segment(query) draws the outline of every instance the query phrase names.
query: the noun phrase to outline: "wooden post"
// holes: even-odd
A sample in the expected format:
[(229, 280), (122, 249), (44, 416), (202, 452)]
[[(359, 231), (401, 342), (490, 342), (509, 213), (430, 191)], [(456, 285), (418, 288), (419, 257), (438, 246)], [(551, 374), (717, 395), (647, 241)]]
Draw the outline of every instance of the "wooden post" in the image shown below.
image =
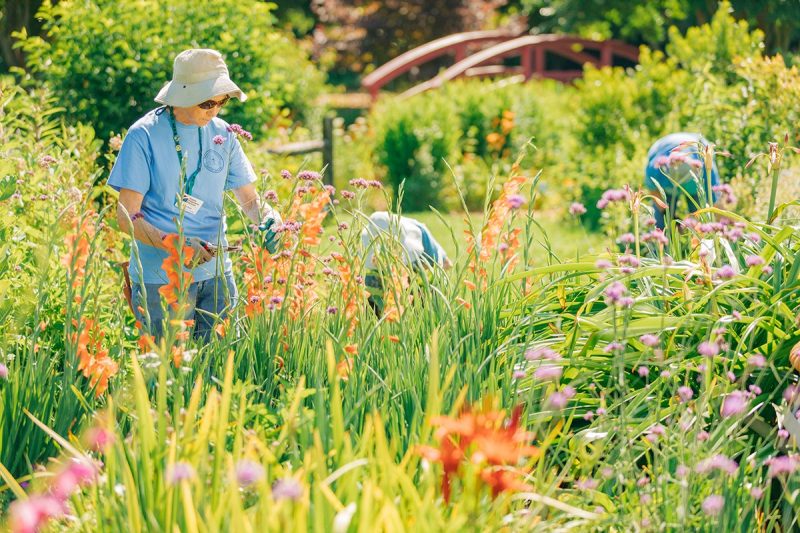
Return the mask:
[(323, 179), (324, 183), (331, 185), (334, 183), (334, 150), (333, 117), (329, 115), (324, 117), (323, 122), (323, 144), (322, 151), (324, 172)]

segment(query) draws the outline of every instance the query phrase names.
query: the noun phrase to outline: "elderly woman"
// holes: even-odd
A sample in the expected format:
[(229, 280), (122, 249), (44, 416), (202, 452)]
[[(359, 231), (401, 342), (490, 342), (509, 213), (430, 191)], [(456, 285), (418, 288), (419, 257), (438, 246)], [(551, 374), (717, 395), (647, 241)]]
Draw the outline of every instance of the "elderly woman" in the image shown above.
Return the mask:
[[(172, 80), (163, 87), (154, 100), (163, 106), (149, 112), (132, 125), (126, 136), (108, 181), (109, 185), (119, 192), (117, 219), (122, 230), (132, 232), (136, 244), (132, 246), (129, 273), (132, 280), (132, 306), (139, 321), (158, 339), (162, 336), (165, 316), (158, 290), (169, 282), (162, 263), (178, 240), (169, 236), (178, 234), (179, 226), (193, 251), (191, 264), (185, 266), (191, 275), (185, 319), (195, 321), (195, 337), (208, 338), (216, 319), (223, 318), (235, 300), (237, 292), (231, 273), (231, 262), (227, 254), (226, 225), (223, 203), (225, 191), (232, 190), (247, 216), (264, 231), (279, 218), (270, 206), (261, 202), (254, 185), (256, 177), (233, 128), (216, 116), (231, 97), (245, 102), (246, 96), (230, 78), (226, 64), (218, 51), (204, 49), (189, 49), (175, 57)], [(274, 247), (274, 234), (269, 232), (265, 244)]]

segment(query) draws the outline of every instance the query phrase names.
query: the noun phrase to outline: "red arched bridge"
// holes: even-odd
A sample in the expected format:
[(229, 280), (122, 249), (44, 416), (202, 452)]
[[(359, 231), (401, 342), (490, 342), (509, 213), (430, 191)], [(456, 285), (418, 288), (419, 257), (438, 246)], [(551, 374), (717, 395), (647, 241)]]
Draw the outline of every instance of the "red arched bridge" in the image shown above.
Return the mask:
[[(454, 56), (455, 63), (430, 80), (421, 83), (405, 91), (401, 96), (410, 96), (440, 86), (447, 81), (461, 77), (479, 77), (521, 75), (526, 81), (532, 77), (549, 78), (567, 82), (581, 76), (583, 64), (589, 63), (595, 66), (610, 66), (621, 59), (633, 63), (638, 62), (638, 48), (615, 40), (598, 41), (566, 35), (547, 34), (539, 35), (521, 35), (505, 30), (492, 30), (459, 33), (437, 39), (413, 49), (391, 60), (363, 78), (361, 85), (374, 100), (384, 86), (396, 78), (422, 65), (447, 55)], [(577, 66), (577, 68), (548, 68), (548, 63)], [(519, 65), (510, 66), (503, 63), (511, 58), (518, 58)]]

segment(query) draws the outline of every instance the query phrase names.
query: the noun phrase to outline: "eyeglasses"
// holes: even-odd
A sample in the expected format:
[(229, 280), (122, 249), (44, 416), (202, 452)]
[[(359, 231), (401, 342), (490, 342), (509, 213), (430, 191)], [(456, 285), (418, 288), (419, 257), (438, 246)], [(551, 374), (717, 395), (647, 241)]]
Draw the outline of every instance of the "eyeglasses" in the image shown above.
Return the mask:
[(218, 107), (222, 108), (230, 99), (230, 96), (225, 96), (225, 98), (220, 101), (210, 100), (198, 104), (198, 107), (205, 110), (209, 110)]

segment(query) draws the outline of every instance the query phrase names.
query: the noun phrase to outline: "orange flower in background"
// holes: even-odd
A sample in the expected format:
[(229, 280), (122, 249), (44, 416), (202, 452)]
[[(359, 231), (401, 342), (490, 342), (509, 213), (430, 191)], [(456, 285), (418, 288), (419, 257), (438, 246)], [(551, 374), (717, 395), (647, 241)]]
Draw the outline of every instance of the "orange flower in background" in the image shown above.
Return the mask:
[(478, 244), (474, 241), (473, 236), (467, 232), (468, 252), (472, 252), (476, 245), (480, 246), (478, 256), (471, 261), (470, 269), (481, 277), (485, 277), (487, 272), (483, 264), (489, 263), (499, 250), (505, 258), (510, 257), (519, 246), (518, 235), (520, 230), (512, 230), (503, 236), (503, 231), (514, 208), (511, 202), (512, 197), (517, 197), (520, 190), (529, 178), (513, 174), (519, 169), (516, 163), (512, 169), (512, 175), (505, 183), (498, 199), (494, 201), (490, 209), (488, 221), (480, 233)]
[[(164, 241), (169, 249), (169, 254), (163, 261), (161, 265), (167, 276), (168, 280), (167, 284), (159, 288), (159, 292), (168, 304), (174, 309), (178, 309), (178, 302), (181, 292), (186, 290), (192, 280), (192, 274), (184, 271), (181, 261), (181, 255), (179, 252), (179, 248), (183, 243), (177, 234), (169, 234)], [(189, 247), (183, 247), (182, 255), (184, 263), (191, 261), (194, 251)]]
[(355, 344), (349, 344), (344, 347), (344, 351), (347, 353), (352, 355), (357, 354), (358, 350), (358, 346)]
[(468, 409), (456, 418), (441, 416), (432, 418), (431, 424), (438, 427), (435, 434), (439, 441), (439, 448), (425, 446), (418, 448), (419, 453), (430, 460), (443, 463), (442, 494), (448, 502), (451, 494), (451, 479), (458, 474), (460, 466), (467, 461), (479, 468), (478, 476), (490, 487), (494, 496), (505, 490), (517, 490), (526, 486), (519, 479), (520, 475), (500, 467), (517, 464), (526, 457), (535, 457), (539, 455), (539, 449), (527, 443), (534, 437), (520, 426), (522, 410), (521, 406), (515, 409), (510, 420), (504, 425), (504, 411), (473, 411)]
[(345, 357), (338, 363), (336, 368), (338, 376), (343, 380), (346, 381), (349, 379), (349, 375), (353, 368), (353, 359), (350, 357)]
[(390, 275), (386, 281), (386, 286), (383, 292), (384, 300), (383, 314), (388, 322), (397, 322), (404, 311), (410, 297), (408, 293), (410, 282), (408, 275), (404, 272), (400, 272), (394, 265), (390, 269)]
[(300, 214), (304, 220), (301, 230), (302, 238), (302, 243), (307, 246), (315, 246), (319, 244), (322, 231), (322, 223), (327, 213), (325, 208), (330, 201), (330, 192), (326, 189), (322, 189), (318, 195), (315, 187), (311, 187), (309, 192), (314, 197), (311, 202), (300, 205), (298, 209)]
[(81, 322), (73, 321), (76, 332), (70, 335), (70, 340), (75, 346), (76, 352), (79, 362), (77, 370), (81, 372), (85, 377), (90, 379), (90, 386), (95, 388), (95, 395), (100, 396), (107, 390), (109, 378), (113, 377), (118, 371), (118, 364), (108, 356), (108, 350), (104, 349), (102, 345), (104, 334), (95, 320), (83, 318)]
[(72, 231), (67, 234), (65, 238), (65, 253), (62, 255), (61, 262), (64, 267), (68, 269), (72, 282), (72, 287), (77, 289), (85, 275), (85, 270), (88, 260), (90, 249), (90, 244), (95, 235), (95, 223), (97, 215), (94, 211), (90, 211), (81, 219), (77, 219), (73, 222)]

